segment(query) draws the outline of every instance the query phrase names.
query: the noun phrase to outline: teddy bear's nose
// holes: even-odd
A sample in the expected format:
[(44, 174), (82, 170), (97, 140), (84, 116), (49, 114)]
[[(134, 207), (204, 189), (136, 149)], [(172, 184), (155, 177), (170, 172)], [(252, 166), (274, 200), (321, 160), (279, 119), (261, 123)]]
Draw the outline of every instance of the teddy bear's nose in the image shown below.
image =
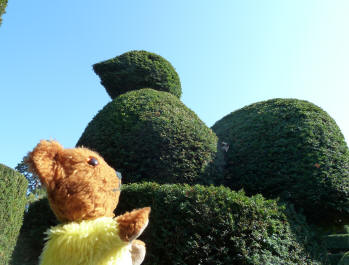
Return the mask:
[(121, 181), (122, 177), (122, 174), (120, 172), (116, 171), (117, 178), (118, 177)]

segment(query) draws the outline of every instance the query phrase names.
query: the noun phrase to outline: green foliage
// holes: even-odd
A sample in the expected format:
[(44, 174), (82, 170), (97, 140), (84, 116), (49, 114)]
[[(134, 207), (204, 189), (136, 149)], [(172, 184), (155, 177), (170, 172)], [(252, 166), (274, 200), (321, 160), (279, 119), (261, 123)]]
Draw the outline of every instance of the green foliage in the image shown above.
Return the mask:
[(24, 159), (14, 168), (23, 175), (24, 175), (28, 182), (28, 188), (27, 192), (30, 194), (35, 195), (42, 195), (43, 192), (46, 192), (43, 189), (39, 179), (36, 175), (29, 171), (29, 167), (27, 163), (25, 162), (26, 158), (22, 158)]
[(343, 223), (338, 224), (334, 223), (333, 224), (329, 224), (326, 226), (321, 226), (321, 230), (324, 235), (337, 234), (349, 234), (349, 225), (343, 225)]
[[(295, 213), (292, 207), (278, 206), (275, 201), (263, 199), (260, 195), (250, 198), (245, 196), (242, 192), (235, 192), (223, 187), (212, 187), (181, 185), (161, 185), (153, 183), (124, 184), (116, 214), (118, 215), (136, 208), (151, 206), (152, 210), (148, 227), (144, 232), (141, 239), (145, 241), (147, 246), (147, 252), (146, 259), (143, 265), (152, 264), (196, 265), (205, 264), (284, 264), (323, 264), (325, 251), (318, 242), (313, 231), (309, 229), (303, 217)], [(43, 246), (44, 232), (49, 227), (58, 224), (45, 198), (32, 204), (25, 216), (24, 222), (14, 255), (13, 265), (36, 265)]]
[(325, 242), (327, 249), (332, 250), (338, 251), (339, 250), (349, 250), (349, 234), (332, 234), (334, 235), (329, 235), (325, 237)]
[(110, 165), (123, 174), (123, 182), (126, 183), (144, 180), (162, 183), (201, 183), (200, 177), (208, 166), (213, 160), (216, 152), (217, 138), (213, 132), (200, 120), (194, 112), (189, 109), (176, 97), (168, 93), (149, 89), (142, 89), (129, 92), (118, 97), (104, 107), (89, 124), (79, 140), (76, 146), (84, 146), (99, 152)]
[(117, 215), (130, 210), (150, 205), (152, 209), (148, 228), (144, 232), (142, 238), (147, 244), (147, 253), (144, 265), (151, 264), (176, 264), (180, 265), (187, 264), (259, 264), (321, 264), (321, 258), (325, 256), (325, 250), (318, 243), (315, 235), (306, 224), (304, 217), (297, 214), (292, 207), (280, 206), (273, 200), (266, 200), (260, 195), (249, 198), (242, 192), (236, 192), (224, 187), (208, 187), (196, 185), (194, 186), (174, 184), (170, 185), (161, 185), (154, 183), (136, 183), (123, 186), (117, 213)]
[(340, 260), (338, 264), (339, 265), (348, 265), (349, 263), (349, 252), (346, 252)]
[(26, 196), (27, 182), (24, 176), (12, 169), (0, 164), (0, 235), (0, 264), (4, 264), (7, 265), (10, 259), (13, 250), (15, 246), (20, 229), (22, 225), (22, 220), (26, 202)]
[(338, 264), (345, 253), (336, 253), (334, 254), (329, 254), (328, 257), (328, 264), (333, 265), (340, 265)]
[(230, 146), (227, 152), (220, 150), (225, 155), (224, 184), (235, 190), (244, 189), (248, 195), (261, 193), (268, 198), (280, 197), (293, 203), (298, 207), (304, 208), (306, 215), (313, 221), (329, 222), (349, 222), (349, 185), (348, 148), (340, 131), (334, 120), (322, 109), (309, 102), (295, 99), (275, 99), (253, 104), (231, 113), (219, 121), (213, 126), (213, 130), (217, 135), (221, 145), (224, 141)]
[(28, 210), (25, 214), (22, 228), (21, 228), (20, 232), (14, 252), (13, 252), (11, 265), (38, 265), (38, 258), (42, 251), (44, 244), (44, 232), (49, 228), (58, 224), (58, 222), (50, 208), (48, 201), (46, 197), (45, 197), (30, 204)]
[(180, 80), (177, 73), (171, 64), (162, 57), (156, 54), (145, 51), (130, 51), (111, 59), (93, 65), (93, 68), (96, 74), (100, 77), (102, 85), (104, 86), (111, 97), (113, 99), (122, 94), (132, 90), (136, 90), (149, 87), (153, 89), (168, 92), (179, 98), (182, 94)]
[(6, 7), (8, 2), (7, 0), (0, 0), (0, 26), (2, 23), (2, 16), (5, 12)]

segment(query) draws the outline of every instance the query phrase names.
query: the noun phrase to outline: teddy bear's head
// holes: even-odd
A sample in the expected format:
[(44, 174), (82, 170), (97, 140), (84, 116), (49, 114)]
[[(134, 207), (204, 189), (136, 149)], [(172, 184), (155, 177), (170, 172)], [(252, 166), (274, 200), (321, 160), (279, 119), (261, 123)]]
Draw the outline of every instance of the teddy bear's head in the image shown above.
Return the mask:
[(32, 172), (38, 175), (39, 179), (46, 189), (51, 208), (57, 217), (61, 222), (80, 221), (93, 219), (104, 216), (109, 217), (114, 217), (113, 212), (117, 205), (119, 200), (121, 181), (114, 169), (109, 166), (100, 155), (90, 150), (85, 148), (64, 149), (58, 142), (42, 140), (28, 156), (27, 161)]

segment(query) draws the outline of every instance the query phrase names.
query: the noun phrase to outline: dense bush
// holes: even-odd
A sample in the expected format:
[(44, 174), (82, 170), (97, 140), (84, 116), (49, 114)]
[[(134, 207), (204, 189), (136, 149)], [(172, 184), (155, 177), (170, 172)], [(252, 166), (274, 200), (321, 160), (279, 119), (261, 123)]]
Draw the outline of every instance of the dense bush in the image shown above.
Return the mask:
[(0, 264), (8, 264), (11, 255), (16, 243), (20, 228), (21, 228), (23, 220), (23, 214), (25, 209), (27, 182), (24, 176), (12, 169), (0, 164), (0, 235)]
[(334, 252), (344, 251), (348, 251), (349, 249), (349, 234), (333, 234), (325, 237), (324, 240), (327, 249)]
[(325, 256), (324, 249), (318, 244), (315, 236), (304, 221), (304, 217), (297, 215), (291, 207), (280, 206), (274, 201), (265, 199), (259, 195), (249, 198), (241, 192), (235, 192), (223, 187), (213, 187), (181, 185), (160, 185), (153, 183), (143, 183), (125, 185), (121, 194), (117, 215), (125, 211), (145, 206), (151, 206), (152, 210), (149, 225), (141, 238), (147, 243), (147, 255), (144, 264), (176, 264), (180, 265), (189, 264), (195, 265), (204, 264), (291, 264), (322, 264), (319, 258)]
[(345, 265), (349, 264), (349, 252), (346, 252), (340, 260), (338, 264), (336, 265)]
[[(248, 198), (241, 192), (232, 192), (228, 188), (180, 185), (160, 185), (153, 183), (123, 185), (117, 215), (133, 209), (151, 205), (152, 209), (148, 228), (144, 232), (141, 239), (145, 241), (147, 246), (147, 253), (144, 265), (150, 264), (154, 265), (169, 264), (185, 265), (216, 264), (284, 264), (322, 264), (325, 258), (325, 251), (305, 222), (303, 217), (295, 213), (292, 207), (278, 206), (275, 201), (265, 200), (260, 195)], [(56, 224), (55, 218), (45, 198), (31, 205), (25, 219), (20, 238), (14, 254), (14, 261), (11, 265), (36, 265), (43, 246), (44, 236), (43, 232), (51, 226)]]
[(231, 113), (219, 121), (213, 126), (213, 130), (217, 135), (221, 144), (225, 142), (230, 146), (227, 152), (220, 150), (225, 155), (224, 184), (236, 190), (243, 188), (248, 195), (262, 193), (266, 198), (282, 197), (305, 209), (305, 213), (313, 220), (326, 222), (341, 221), (349, 222), (349, 203), (348, 148), (336, 123), (325, 111), (309, 102), (293, 99), (274, 99), (253, 104)]
[(7, 0), (0, 0), (0, 26), (2, 22), (2, 16), (5, 12), (6, 7), (8, 2)]
[(45, 197), (30, 204), (28, 210), (25, 214), (22, 228), (21, 228), (16, 247), (13, 253), (11, 265), (38, 265), (38, 258), (42, 251), (44, 244), (44, 240), (45, 236), (44, 233), (49, 227), (54, 226), (58, 224), (58, 222), (50, 208), (48, 201), (46, 197)]
[(169, 92), (179, 98), (182, 94), (180, 80), (177, 73), (171, 64), (162, 57), (156, 54), (145, 51), (130, 51), (114, 58), (93, 65), (93, 68), (96, 74), (100, 77), (102, 85), (104, 86), (111, 97), (113, 99), (124, 93), (132, 90), (136, 90), (149, 87), (157, 90)]
[(143, 180), (154, 181), (160, 183), (200, 183), (199, 177), (214, 158), (216, 152), (217, 138), (213, 132), (200, 120), (194, 112), (189, 109), (176, 97), (168, 93), (149, 89), (143, 89), (129, 92), (118, 97), (104, 107), (93, 119), (88, 125), (78, 142), (77, 146), (83, 145), (99, 152), (110, 165), (122, 173), (124, 183), (135, 182)]

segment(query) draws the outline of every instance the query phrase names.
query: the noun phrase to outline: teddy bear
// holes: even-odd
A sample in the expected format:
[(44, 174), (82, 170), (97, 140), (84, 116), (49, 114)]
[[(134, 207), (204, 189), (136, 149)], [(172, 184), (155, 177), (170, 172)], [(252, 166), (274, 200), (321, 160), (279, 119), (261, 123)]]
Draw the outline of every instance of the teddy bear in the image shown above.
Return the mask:
[(143, 262), (146, 250), (144, 242), (137, 239), (148, 224), (150, 207), (137, 209), (119, 216), (115, 217), (113, 212), (117, 205), (119, 200), (121, 184), (121, 175), (108, 165), (100, 155), (93, 151), (83, 147), (68, 149), (63, 148), (57, 141), (50, 141), (42, 140), (27, 157), (27, 161), (30, 170), (38, 176), (46, 190), (50, 207), (61, 224), (50, 228), (46, 233), (46, 242), (40, 258), (40, 265), (138, 265)]

